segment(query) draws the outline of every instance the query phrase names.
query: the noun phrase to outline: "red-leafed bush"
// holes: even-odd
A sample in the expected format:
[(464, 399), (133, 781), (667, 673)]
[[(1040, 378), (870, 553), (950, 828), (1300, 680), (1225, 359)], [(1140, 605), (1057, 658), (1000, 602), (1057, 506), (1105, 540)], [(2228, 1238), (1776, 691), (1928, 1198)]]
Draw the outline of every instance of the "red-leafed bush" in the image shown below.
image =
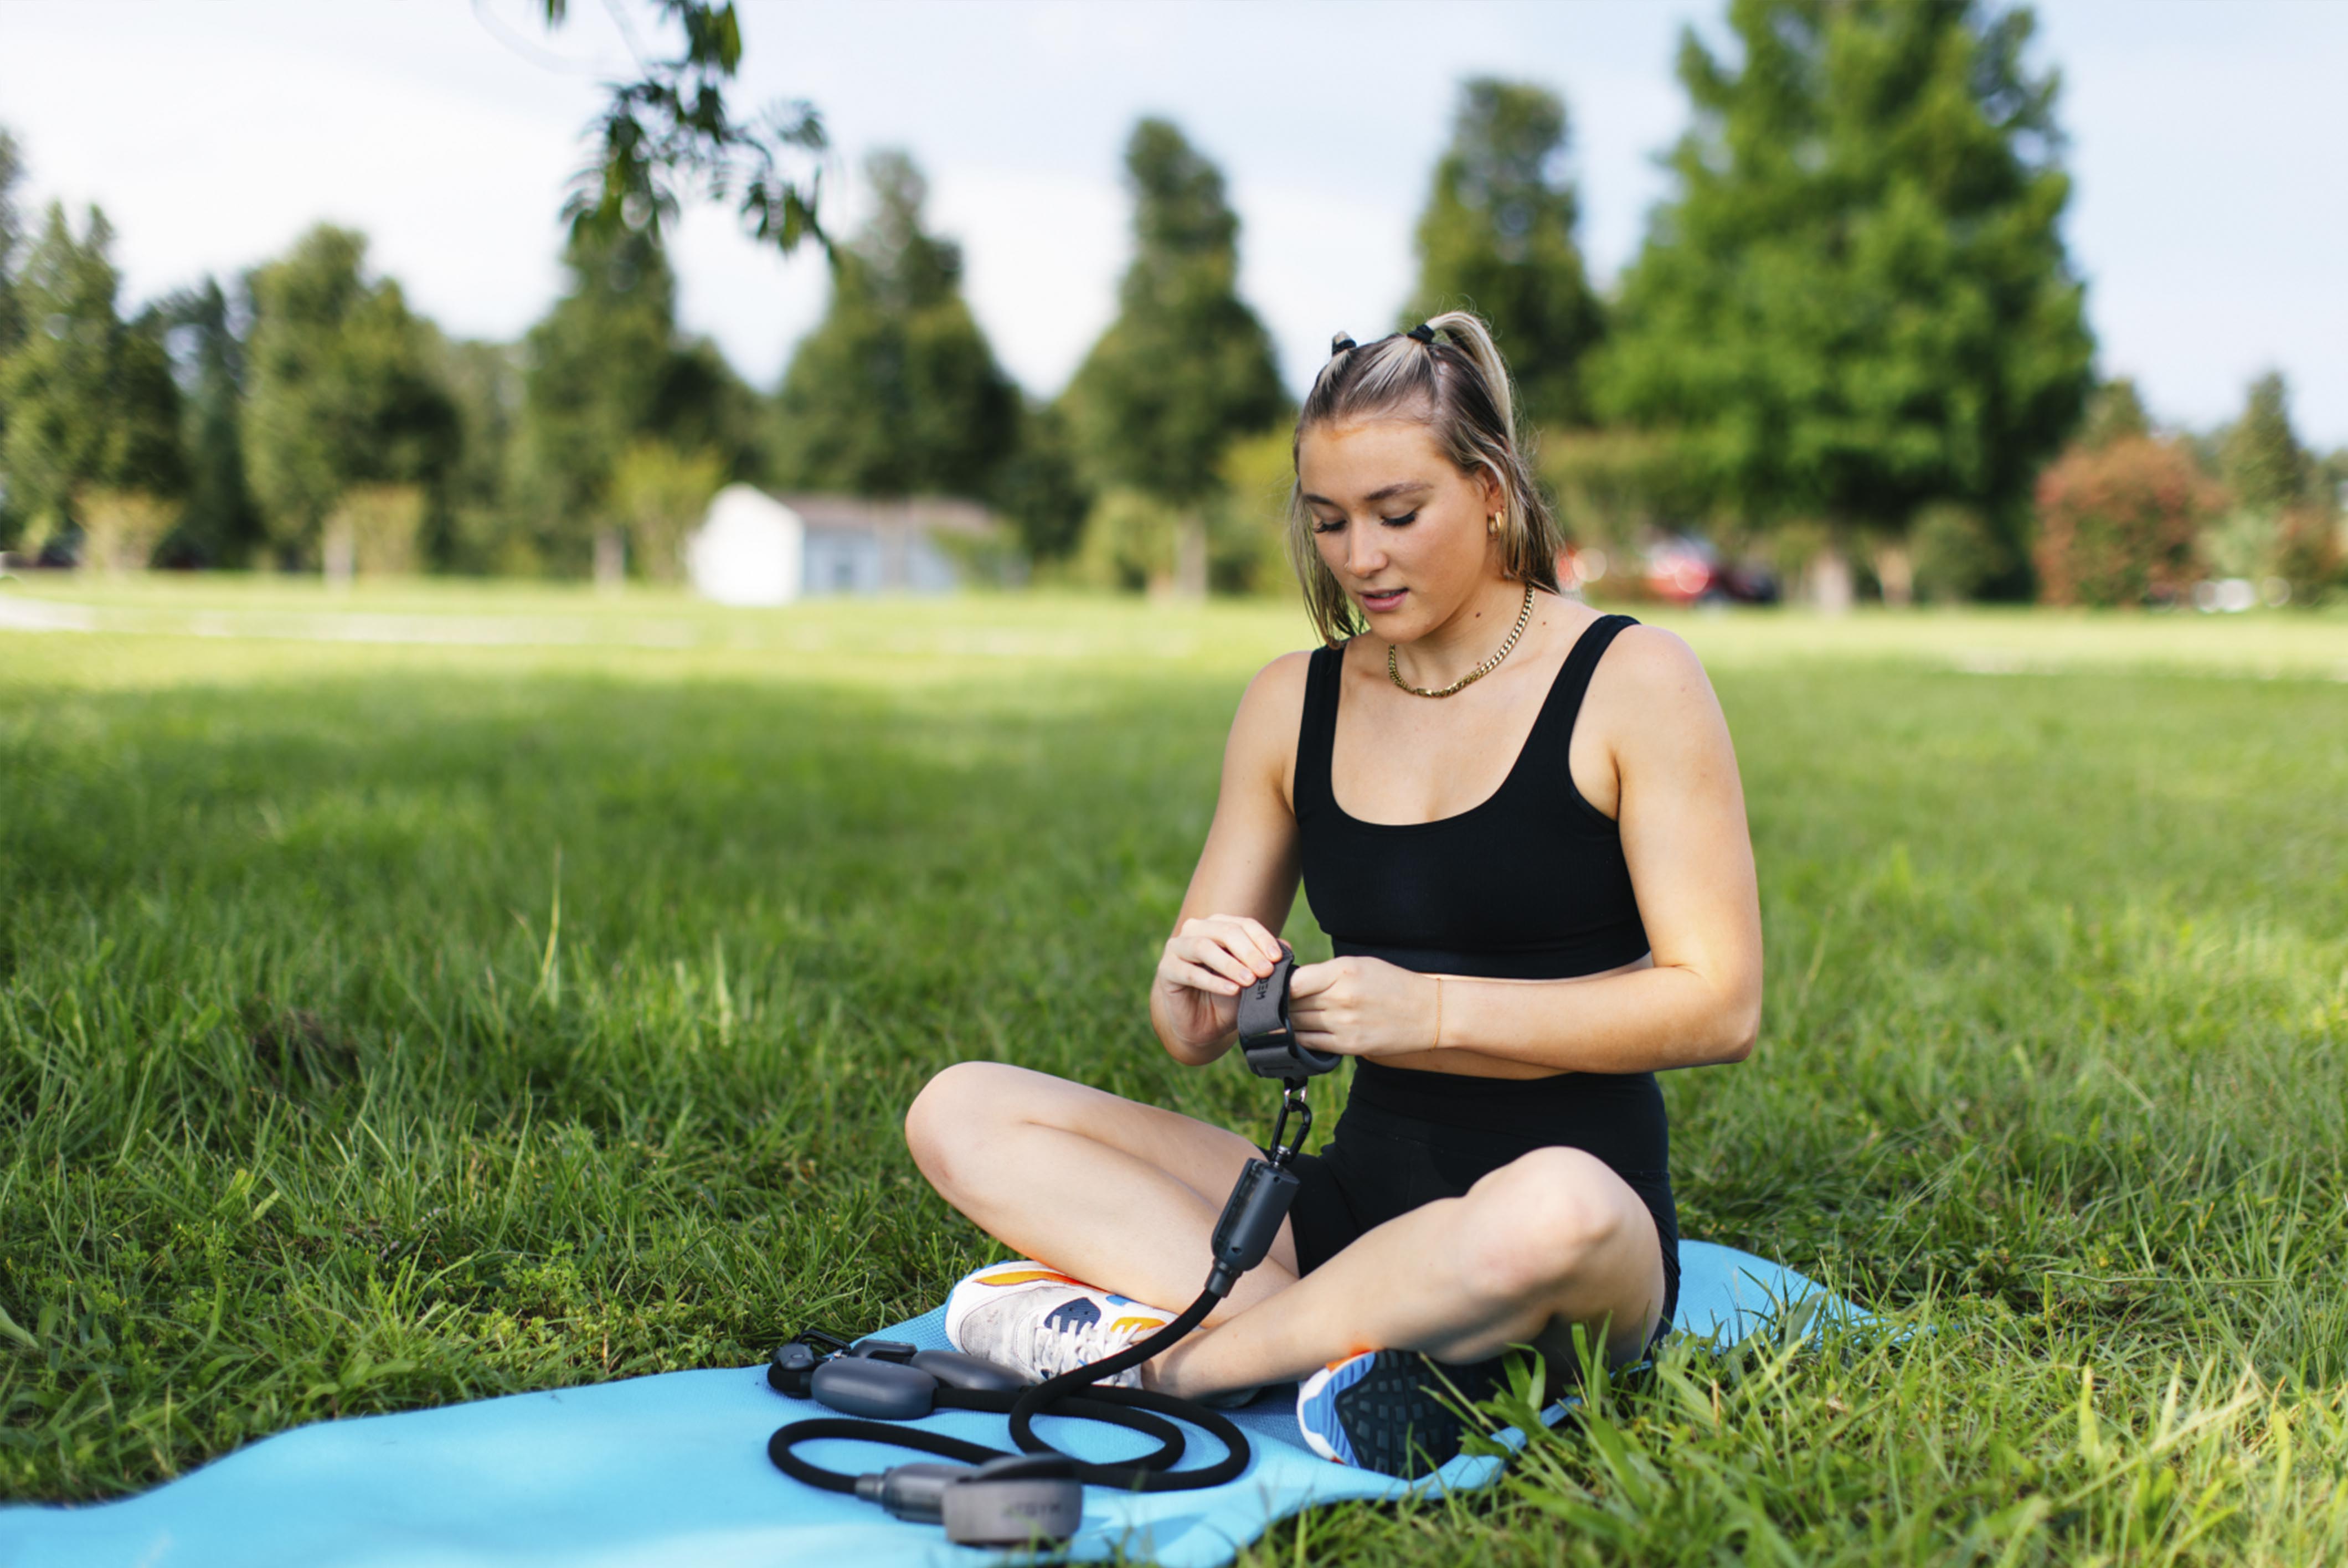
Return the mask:
[(2222, 492), (2201, 474), (2189, 456), (2173, 444), (2131, 436), (2095, 448), (2073, 448), (2043, 473), (2036, 487), (2038, 531), (2034, 552), (2044, 601), (2059, 605), (2132, 605), (2174, 599), (2188, 589), (2198, 574), (2195, 544), (2198, 528), (2222, 505)]

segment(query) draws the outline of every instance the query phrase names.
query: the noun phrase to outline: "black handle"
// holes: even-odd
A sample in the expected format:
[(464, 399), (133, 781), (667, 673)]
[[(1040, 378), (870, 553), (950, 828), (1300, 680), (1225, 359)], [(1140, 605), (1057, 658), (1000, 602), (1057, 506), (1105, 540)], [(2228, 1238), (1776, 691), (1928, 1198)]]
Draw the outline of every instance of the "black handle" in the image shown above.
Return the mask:
[(1282, 953), (1272, 972), (1243, 988), (1239, 996), (1237, 1028), (1239, 1041), (1249, 1068), (1259, 1076), (1285, 1081), (1301, 1079), (1331, 1071), (1341, 1061), (1339, 1055), (1305, 1049), (1298, 1043), (1290, 1019), (1290, 987), (1295, 962), (1293, 948), (1282, 941)]

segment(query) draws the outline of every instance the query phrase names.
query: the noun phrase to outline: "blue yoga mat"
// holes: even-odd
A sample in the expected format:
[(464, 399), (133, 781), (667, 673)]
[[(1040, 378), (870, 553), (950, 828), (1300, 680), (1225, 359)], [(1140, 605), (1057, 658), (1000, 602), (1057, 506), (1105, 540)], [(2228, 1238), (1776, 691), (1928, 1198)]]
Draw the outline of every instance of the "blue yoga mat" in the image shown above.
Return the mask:
[[(774, 1393), (759, 1368), (675, 1373), (432, 1409), (319, 1423), (266, 1439), (139, 1497), (80, 1508), (0, 1508), (0, 1568), (918, 1568), (998, 1562), (999, 1554), (947, 1545), (938, 1529), (893, 1522), (876, 1507), (796, 1484), (770, 1467), (764, 1446), (773, 1429), (819, 1409)], [(1318, 1460), (1302, 1443), (1291, 1388), (1270, 1389), (1233, 1416), (1255, 1446), (1248, 1472), (1220, 1489), (1143, 1496), (1087, 1488), (1083, 1530), (1068, 1550), (1078, 1562), (1125, 1554), (1171, 1568), (1217, 1568), (1276, 1520), (1317, 1503), (1403, 1496), (1414, 1484)], [(1813, 1299), (1828, 1316), (1863, 1322), (1866, 1315), (1784, 1267), (1725, 1246), (1683, 1243), (1682, 1331), (1717, 1340), (1742, 1338), (1789, 1304)], [(1138, 1436), (1088, 1423), (1043, 1420), (1045, 1439), (1094, 1460), (1129, 1457), (1145, 1445)], [(831, 1468), (867, 1470), (921, 1457), (839, 1440), (807, 1445), (807, 1456)], [(1001, 1418), (949, 1411), (922, 1424), (993, 1446), (1010, 1447)], [(1499, 1460), (1461, 1456), (1416, 1487), (1471, 1490), (1497, 1478)], [(926, 1348), (943, 1348), (942, 1308), (882, 1332)], [(1220, 1450), (1201, 1433), (1189, 1463), (1210, 1461)]]

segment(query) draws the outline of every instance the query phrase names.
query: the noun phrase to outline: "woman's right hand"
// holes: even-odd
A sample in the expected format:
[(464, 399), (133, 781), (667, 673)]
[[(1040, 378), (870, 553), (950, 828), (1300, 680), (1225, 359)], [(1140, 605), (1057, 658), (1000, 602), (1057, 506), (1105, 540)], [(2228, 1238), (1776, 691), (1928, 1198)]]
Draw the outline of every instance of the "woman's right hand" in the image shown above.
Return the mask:
[(1168, 1044), (1190, 1053), (1203, 1053), (1224, 1042), (1236, 1028), (1238, 993), (1244, 986), (1272, 972), (1282, 951), (1278, 937), (1252, 917), (1220, 915), (1185, 919), (1165, 944), (1152, 988), (1172, 1038)]

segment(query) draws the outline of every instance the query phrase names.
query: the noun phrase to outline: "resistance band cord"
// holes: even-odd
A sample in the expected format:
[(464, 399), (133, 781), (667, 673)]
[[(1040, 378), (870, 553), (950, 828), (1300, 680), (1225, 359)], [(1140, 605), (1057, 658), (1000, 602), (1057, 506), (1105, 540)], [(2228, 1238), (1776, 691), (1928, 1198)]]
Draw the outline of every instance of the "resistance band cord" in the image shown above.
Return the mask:
[[(890, 1393), (870, 1408), (901, 1419), (940, 1408), (1005, 1414), (1017, 1454), (887, 1420), (835, 1416), (797, 1421), (778, 1429), (768, 1441), (768, 1455), (778, 1470), (807, 1485), (880, 1503), (899, 1517), (939, 1519), (941, 1503), (963, 1495), (955, 1481), (1001, 1479), (1006, 1495), (1016, 1495), (1011, 1483), (1049, 1478), (1145, 1493), (1204, 1489), (1236, 1480), (1251, 1462), (1250, 1444), (1237, 1426), (1211, 1409), (1154, 1390), (1095, 1386), (1159, 1355), (1191, 1333), (1269, 1250), (1300, 1184), (1289, 1166), (1312, 1125), (1305, 1080), (1337, 1065), (1337, 1058), (1297, 1044), (1288, 1019), (1288, 984), (1294, 959), (1286, 947), (1272, 973), (1241, 992), (1238, 1033), (1249, 1067), (1258, 1074), (1282, 1081), (1283, 1097), (1266, 1159), (1250, 1160), (1234, 1186), (1212, 1235), (1213, 1265), (1201, 1294), (1173, 1320), (1116, 1354), (1025, 1388), (963, 1386), (942, 1375), (901, 1408)], [(1141, 1433), (1159, 1444), (1155, 1451), (1111, 1464), (1080, 1460), (1044, 1441), (1034, 1427), (1043, 1414), (1099, 1421)], [(857, 1476), (819, 1467), (797, 1455), (798, 1445), (822, 1439), (852, 1440), (910, 1450), (982, 1469), (977, 1473), (921, 1463)], [(1225, 1448), (1221, 1458), (1209, 1465), (1176, 1471), (1188, 1444), (1170, 1417), (1203, 1430)], [(1287, 1137), (1292, 1112), (1300, 1118), (1295, 1136)]]

